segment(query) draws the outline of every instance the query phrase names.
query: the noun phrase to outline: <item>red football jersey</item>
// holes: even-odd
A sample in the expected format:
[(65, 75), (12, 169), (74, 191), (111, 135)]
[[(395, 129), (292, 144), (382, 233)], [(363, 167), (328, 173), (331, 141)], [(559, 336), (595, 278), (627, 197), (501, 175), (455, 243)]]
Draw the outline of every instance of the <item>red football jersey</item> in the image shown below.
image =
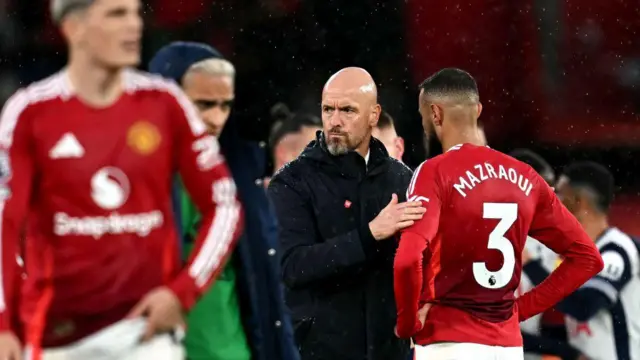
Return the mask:
[[(594, 258), (597, 250), (575, 219), (560, 203), (551, 189), (530, 166), (489, 148), (466, 144), (455, 146), (444, 154), (424, 162), (416, 171), (407, 193), (407, 200), (421, 201), (427, 210), (422, 219), (403, 231), (395, 261), (395, 288), (398, 311), (398, 334), (403, 337), (414, 336), (416, 343), (423, 345), (438, 342), (468, 342), (499, 346), (522, 346), (518, 312), (514, 293), (519, 285), (522, 263), (521, 255), (528, 233), (558, 253), (566, 253), (576, 240)], [(419, 307), (426, 303), (433, 304), (423, 328), (416, 315)], [(557, 295), (549, 297), (555, 302), (527, 306), (538, 312), (538, 306), (550, 306), (568, 293), (553, 288)], [(579, 286), (578, 280), (573, 279), (564, 286)]]
[[(241, 208), (236, 196), (235, 186), (214, 137), (207, 135), (195, 108), (175, 84), (145, 73), (129, 70), (123, 74), (124, 92), (114, 105), (99, 109), (85, 105), (75, 94), (64, 71), (19, 91), (5, 105), (0, 121), (1, 171), (0, 196), (1, 246), (0, 329), (7, 329), (13, 312), (20, 311), (28, 342), (35, 346), (51, 346), (69, 343), (122, 318), (148, 291), (166, 284), (176, 293), (185, 308), (190, 308), (219, 271), (241, 229)], [(171, 194), (172, 182), (177, 171), (203, 215), (203, 226), (193, 254), (186, 267), (182, 268), (178, 251), (179, 240), (172, 210)], [(15, 274), (21, 270), (16, 262), (20, 236), (26, 223), (25, 272), (20, 309), (11, 306), (19, 290)]]

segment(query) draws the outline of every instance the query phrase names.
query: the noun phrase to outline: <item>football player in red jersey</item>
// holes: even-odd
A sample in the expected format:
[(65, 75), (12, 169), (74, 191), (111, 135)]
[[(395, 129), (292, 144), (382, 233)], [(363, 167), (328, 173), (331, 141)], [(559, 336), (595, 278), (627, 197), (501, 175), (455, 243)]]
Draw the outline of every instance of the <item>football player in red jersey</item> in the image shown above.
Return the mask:
[[(191, 102), (174, 83), (129, 68), (139, 63), (142, 25), (140, 0), (52, 0), (52, 13), (69, 45), (69, 65), (57, 74), (20, 90), (6, 102), (0, 118), (0, 187), (0, 250), (1, 254), (0, 319), (0, 360), (16, 360), (22, 358), (22, 349), (8, 321), (17, 311), (25, 325), (26, 359), (182, 359), (182, 350), (172, 331), (182, 323), (182, 311), (190, 308), (217, 275), (241, 230), (242, 214), (233, 183), (215, 137), (208, 135)], [(177, 232), (171, 209), (171, 184), (176, 171), (180, 175), (204, 217), (192, 256), (184, 269), (179, 261)], [(26, 227), (25, 281), (18, 285), (15, 274), (21, 270), (16, 262), (20, 233)], [(19, 309), (13, 304), (19, 290), (22, 294)]]
[[(466, 72), (458, 69), (443, 69), (426, 80), (420, 86), (419, 107), (425, 132), (438, 136), (443, 146), (444, 154), (424, 162), (417, 169), (407, 192), (407, 199), (422, 201), (427, 210), (423, 218), (403, 231), (395, 260), (394, 283), (398, 315), (396, 332), (401, 337), (413, 337), (416, 343), (416, 358), (432, 360), (445, 359), (502, 360), (523, 359), (519, 322), (552, 306), (601, 270), (603, 263), (598, 251), (575, 219), (558, 200), (549, 185), (529, 166), (484, 145), (478, 134), (477, 121), (482, 109), (475, 80)], [(522, 264), (521, 253), (528, 234), (534, 237), (567, 259), (542, 284), (516, 300), (514, 295), (519, 283)]]

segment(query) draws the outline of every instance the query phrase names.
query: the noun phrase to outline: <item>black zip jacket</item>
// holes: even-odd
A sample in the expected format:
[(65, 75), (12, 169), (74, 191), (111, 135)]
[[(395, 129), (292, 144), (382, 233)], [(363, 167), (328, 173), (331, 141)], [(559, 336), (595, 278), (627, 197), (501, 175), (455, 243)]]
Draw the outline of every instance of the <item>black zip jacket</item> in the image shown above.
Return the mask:
[(331, 156), (326, 148), (321, 130), (317, 136), (297, 159), (285, 166), (271, 180), (268, 193), (276, 209), (282, 254), (281, 258), (287, 305), (291, 308), (296, 340), (303, 360), (406, 360), (409, 349), (408, 342), (395, 338), (393, 329), (396, 321), (396, 311), (393, 290), (393, 263), (398, 237), (376, 242), (367, 226), (388, 203), (395, 192), (403, 202), (412, 175), (411, 170), (401, 163), (389, 157), (382, 143), (372, 137), (368, 165), (363, 157), (354, 152), (339, 156)]

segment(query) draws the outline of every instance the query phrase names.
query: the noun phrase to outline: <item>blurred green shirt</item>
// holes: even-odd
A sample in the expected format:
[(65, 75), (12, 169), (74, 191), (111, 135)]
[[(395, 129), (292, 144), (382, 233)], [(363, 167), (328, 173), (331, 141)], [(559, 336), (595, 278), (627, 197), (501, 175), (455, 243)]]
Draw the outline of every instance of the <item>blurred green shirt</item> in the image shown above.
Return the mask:
[[(232, 261), (228, 262), (218, 278), (187, 315), (187, 330), (185, 340), (187, 359), (192, 360), (251, 360), (251, 354), (242, 322), (236, 290), (236, 276)], [(181, 215), (183, 238), (189, 239), (184, 246), (185, 254), (189, 256), (194, 245), (193, 240), (196, 236), (202, 217), (182, 185), (180, 195)]]

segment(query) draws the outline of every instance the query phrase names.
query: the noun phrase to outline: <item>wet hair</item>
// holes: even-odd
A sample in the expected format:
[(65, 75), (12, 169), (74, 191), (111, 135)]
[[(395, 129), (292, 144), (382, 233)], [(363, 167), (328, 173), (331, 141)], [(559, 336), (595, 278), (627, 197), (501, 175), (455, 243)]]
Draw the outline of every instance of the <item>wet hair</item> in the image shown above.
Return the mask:
[(418, 86), (425, 97), (458, 97), (460, 100), (475, 103), (479, 101), (479, 93), (476, 81), (468, 72), (457, 68), (446, 68), (437, 72), (426, 79)]
[(74, 12), (84, 10), (93, 4), (96, 0), (51, 0), (50, 6), (50, 10), (53, 21), (58, 24), (68, 15)]
[(278, 103), (271, 108), (271, 117), (273, 121), (269, 138), (269, 146), (273, 149), (286, 135), (299, 132), (304, 127), (322, 127), (322, 122), (319, 117), (308, 113), (293, 113), (285, 103)]
[(604, 212), (608, 211), (613, 200), (614, 194), (614, 178), (610, 171), (604, 166), (592, 161), (582, 161), (573, 163), (569, 165), (563, 170), (563, 174), (567, 177), (569, 186), (574, 189), (585, 189), (593, 195), (593, 204), (597, 210)]
[(389, 113), (383, 110), (382, 110), (376, 127), (382, 130), (389, 129), (395, 129), (395, 124), (394, 120)]

